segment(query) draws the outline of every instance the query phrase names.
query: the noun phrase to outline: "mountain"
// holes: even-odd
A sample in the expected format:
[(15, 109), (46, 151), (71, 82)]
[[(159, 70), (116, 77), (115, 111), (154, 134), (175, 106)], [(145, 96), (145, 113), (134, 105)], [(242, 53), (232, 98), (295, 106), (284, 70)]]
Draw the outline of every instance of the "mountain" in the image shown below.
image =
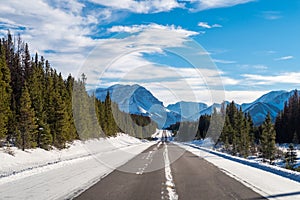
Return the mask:
[[(90, 92), (93, 92), (98, 99), (104, 101), (108, 91), (109, 92), (112, 100), (118, 104), (120, 109), (121, 110), (128, 113), (137, 114), (148, 116), (157, 123), (160, 128), (165, 128), (172, 124), (182, 121), (197, 121), (201, 115), (212, 114), (215, 107), (219, 111), (221, 107), (221, 104), (215, 103), (209, 107), (203, 103), (181, 101), (164, 107), (163, 103), (153, 96), (152, 93), (142, 86), (136, 84), (134, 85), (114, 85), (108, 88), (99, 88)], [(236, 104), (238, 108), (241, 107), (244, 112), (248, 112), (252, 117), (254, 124), (258, 125), (262, 124), (268, 112), (270, 112), (272, 120), (274, 121), (279, 112), (283, 110), (285, 102), (292, 96), (295, 91), (282, 91), (272, 91), (262, 96), (251, 103), (245, 103), (240, 105)], [(225, 105), (230, 104), (226, 100)]]
[(94, 91), (90, 91), (90, 93), (94, 93), (96, 97), (102, 101), (104, 101), (108, 91), (110, 95), (113, 102), (117, 103), (120, 109), (121, 110), (128, 113), (141, 115), (148, 116), (158, 124), (159, 128), (164, 128), (170, 126), (170, 125), (182, 120), (181, 115), (175, 112), (169, 110), (165, 108), (162, 102), (152, 95), (152, 93), (145, 88), (137, 84), (133, 85), (121, 85), (117, 84), (112, 86), (108, 88), (98, 88)]
[(247, 108), (248, 109), (242, 110), (246, 113), (250, 113), (251, 116), (253, 121), (254, 125), (259, 125), (263, 123), (269, 111), (272, 121), (274, 122), (276, 117), (280, 111), (278, 108), (270, 104), (262, 102), (257, 102), (252, 104)]
[[(286, 91), (280, 90), (282, 91), (272, 91), (258, 98), (258, 99), (251, 103), (245, 103), (241, 105), (243, 110), (245, 110), (252, 106), (254, 104), (259, 103), (263, 103), (274, 104), (279, 110), (283, 109), (283, 107), (285, 100), (286, 100), (290, 97), (286, 97), (280, 100), (281, 99), (277, 99), (277, 97), (282, 96), (282, 95), (285, 96), (289, 93)], [(277, 100), (275, 103), (276, 98)]]
[[(274, 123), (276, 117), (280, 111), (282, 111), (284, 107), (285, 102), (294, 94), (295, 90), (293, 90), (289, 92), (287, 91), (272, 91), (266, 94), (265, 94), (253, 102), (252, 103), (242, 104), (242, 110), (245, 112), (249, 112), (252, 117), (253, 121), (255, 125), (259, 125), (262, 124), (268, 112), (270, 112), (272, 120)], [(299, 90), (298, 93), (300, 94)]]
[[(214, 104), (210, 106), (203, 110), (201, 110), (199, 114), (198, 113), (199, 117), (202, 115), (206, 115), (204, 114), (208, 115), (211, 115), (213, 112), (215, 108), (218, 112), (219, 110), (220, 112), (222, 105), (223, 104), (215, 103)], [(229, 104), (231, 103), (227, 101), (223, 102), (225, 103), (225, 107)], [(239, 106), (238, 104), (235, 105)]]
[[(188, 119), (193, 121), (198, 120), (200, 116), (198, 116), (200, 112), (208, 107), (205, 103), (188, 102), (184, 101), (181, 101), (174, 104), (171, 104), (167, 106), (167, 109), (176, 113), (177, 113), (186, 119)], [(199, 117), (194, 117), (197, 116)]]

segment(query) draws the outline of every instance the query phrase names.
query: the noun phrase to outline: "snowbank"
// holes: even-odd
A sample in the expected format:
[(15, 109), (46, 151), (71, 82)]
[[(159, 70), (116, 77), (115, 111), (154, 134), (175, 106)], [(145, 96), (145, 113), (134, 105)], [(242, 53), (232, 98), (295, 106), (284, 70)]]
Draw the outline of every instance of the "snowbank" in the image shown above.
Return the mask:
[(299, 173), (291, 171), (277, 167), (268, 165), (245, 159), (232, 156), (209, 149), (208, 148), (200, 147), (194, 144), (189, 143), (183, 144), (178, 143), (178, 145), (196, 155), (205, 159), (214, 165), (218, 167), (222, 171), (244, 184), (263, 196), (269, 199), (285, 199), (283, 200), (292, 199), (300, 199), (300, 186), (299, 182), (300, 178)]
[(185, 143), (188, 145), (192, 147), (197, 148), (201, 150), (215, 155), (218, 156), (246, 165), (253, 167), (269, 172), (285, 177), (298, 182), (300, 183), (300, 172), (298, 172), (286, 169), (281, 167), (270, 165), (266, 163), (259, 162), (255, 160), (251, 160), (238, 157), (234, 156), (224, 153), (220, 152), (200, 146), (196, 144)]
[(4, 153), (4, 149), (0, 149), (0, 193), (1, 199), (52, 199), (69, 198), (79, 193), (98, 181), (119, 166), (123, 164), (153, 144), (154, 143), (139, 140), (124, 134), (118, 134), (117, 137), (106, 138), (90, 140), (84, 142), (80, 141), (75, 141), (68, 149), (47, 151), (40, 149), (34, 149), (22, 151), (13, 147), (14, 156)]

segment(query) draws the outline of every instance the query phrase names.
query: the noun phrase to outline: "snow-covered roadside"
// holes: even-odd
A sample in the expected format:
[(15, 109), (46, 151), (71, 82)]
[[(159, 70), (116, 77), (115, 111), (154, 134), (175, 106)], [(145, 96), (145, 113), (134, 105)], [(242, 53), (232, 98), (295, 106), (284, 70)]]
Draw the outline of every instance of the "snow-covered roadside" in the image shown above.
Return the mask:
[(69, 148), (61, 150), (53, 149), (55, 150), (47, 151), (39, 148), (22, 151), (16, 148), (10, 148), (14, 152), (14, 156), (4, 153), (4, 148), (0, 149), (0, 178), (6, 177), (11, 175), (41, 167), (48, 165), (55, 164), (59, 163), (63, 161), (68, 161), (76, 159), (85, 157), (95, 153), (109, 151), (118, 148), (141, 143), (141, 141), (135, 138), (129, 136), (125, 134), (118, 134), (118, 136), (105, 139), (104, 138), (89, 140), (84, 142), (80, 141), (75, 141), (71, 144)]
[(269, 172), (285, 177), (298, 182), (300, 183), (300, 172), (298, 172), (287, 169), (278, 166), (267, 164), (269, 163), (263, 163), (262, 161), (252, 160), (247, 159), (235, 156), (234, 156), (224, 153), (197, 145), (188, 143), (185, 143), (188, 145), (192, 147), (198, 148), (204, 151), (230, 160), (256, 168)]
[(0, 179), (0, 195), (1, 199), (62, 199), (69, 198), (79, 193), (91, 185), (96, 182), (119, 166), (123, 164), (153, 144), (152, 142), (148, 142), (142, 141), (124, 134), (121, 134), (116, 137), (106, 139), (92, 140), (84, 142), (77, 141), (67, 149), (60, 151), (56, 150), (50, 151), (46, 151), (39, 149), (30, 150), (26, 152), (14, 149), (15, 153), (14, 157), (0, 151), (0, 171), (2, 176)]
[(265, 197), (269, 199), (279, 199), (286, 200), (290, 199), (292, 200), (296, 199), (300, 199), (300, 183), (279, 175), (257, 168), (250, 166), (245, 163), (237, 162), (237, 160), (228, 159), (228, 157), (224, 157), (214, 153), (210, 150), (203, 148), (195, 146), (195, 147), (188, 145), (177, 143), (181, 147), (206, 160), (219, 168), (227, 174), (232, 177), (236, 179), (245, 185), (251, 188), (258, 193)]

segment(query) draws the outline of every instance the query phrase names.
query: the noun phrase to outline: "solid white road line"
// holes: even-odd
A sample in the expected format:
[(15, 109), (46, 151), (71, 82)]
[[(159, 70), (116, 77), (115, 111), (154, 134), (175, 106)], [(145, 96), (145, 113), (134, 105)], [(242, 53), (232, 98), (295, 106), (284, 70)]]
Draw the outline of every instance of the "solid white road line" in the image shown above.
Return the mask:
[[(168, 193), (169, 200), (178, 200), (178, 194), (176, 192), (175, 185), (173, 179), (171, 170), (169, 157), (168, 154), (168, 148), (166, 143), (165, 146), (165, 150), (163, 154), (164, 158), (165, 166), (165, 172), (166, 184), (165, 182), (166, 189)], [(162, 198), (163, 200), (163, 197)]]

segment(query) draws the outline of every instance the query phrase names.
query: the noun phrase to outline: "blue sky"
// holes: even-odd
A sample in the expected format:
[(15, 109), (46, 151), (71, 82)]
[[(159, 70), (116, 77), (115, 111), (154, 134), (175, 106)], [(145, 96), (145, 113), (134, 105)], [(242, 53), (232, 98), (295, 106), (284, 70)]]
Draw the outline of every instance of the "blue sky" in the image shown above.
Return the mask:
[(20, 33), (25, 41), (30, 44), (32, 55), (36, 52), (46, 57), (55, 68), (66, 76), (71, 73), (76, 76), (83, 72), (87, 74), (89, 87), (106, 87), (116, 83), (127, 84), (137, 83), (146, 87), (167, 105), (181, 100), (211, 103), (223, 100), (234, 100), (239, 103), (253, 101), (261, 95), (272, 90), (291, 90), (300, 87), (300, 23), (300, 1), (296, 0), (156, 0), (149, 1), (119, 0), (69, 0), (36, 0), (25, 2), (12, 0), (8, 2), (2, 2), (0, 8), (0, 34), (5, 36), (9, 28), (13, 34)]

